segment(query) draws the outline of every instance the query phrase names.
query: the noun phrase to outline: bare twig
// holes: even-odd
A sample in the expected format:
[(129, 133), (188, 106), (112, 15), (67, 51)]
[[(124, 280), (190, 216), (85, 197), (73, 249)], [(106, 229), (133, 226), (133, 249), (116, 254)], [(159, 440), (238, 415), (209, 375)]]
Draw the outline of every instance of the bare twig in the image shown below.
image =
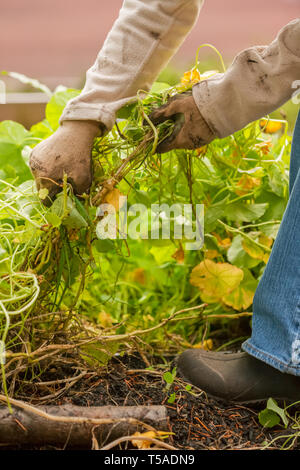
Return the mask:
[(164, 442), (154, 438), (152, 438), (145, 436), (138, 436), (132, 435), (130, 436), (124, 436), (117, 439), (105, 446), (100, 449), (101, 450), (108, 450), (114, 447), (122, 442), (129, 441), (141, 440), (142, 441), (147, 441), (157, 445), (161, 448), (162, 448), (170, 450), (176, 450), (178, 449)]

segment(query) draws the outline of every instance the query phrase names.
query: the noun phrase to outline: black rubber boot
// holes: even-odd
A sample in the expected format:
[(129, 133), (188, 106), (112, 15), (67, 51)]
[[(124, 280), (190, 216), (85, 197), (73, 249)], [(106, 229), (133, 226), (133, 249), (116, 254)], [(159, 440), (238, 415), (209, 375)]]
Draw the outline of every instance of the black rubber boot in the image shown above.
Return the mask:
[(191, 383), (213, 397), (242, 404), (255, 403), (266, 400), (271, 397), (278, 400), (285, 400), (288, 402), (295, 402), (300, 400), (300, 377), (289, 374), (283, 373), (261, 361), (254, 358), (246, 353), (225, 353), (209, 352), (198, 349), (190, 349), (182, 353), (177, 359), (177, 371), (185, 380)]

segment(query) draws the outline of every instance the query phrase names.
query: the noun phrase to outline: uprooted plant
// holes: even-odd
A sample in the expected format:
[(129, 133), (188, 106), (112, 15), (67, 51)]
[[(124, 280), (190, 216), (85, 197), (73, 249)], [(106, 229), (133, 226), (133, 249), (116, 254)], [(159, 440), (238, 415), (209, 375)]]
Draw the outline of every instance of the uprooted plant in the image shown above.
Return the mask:
[[(19, 124), (9, 121), (0, 123), (0, 161), (3, 165), (0, 174), (0, 337), (6, 360), (1, 362), (4, 391), (10, 396), (19, 388), (24, 377), (31, 379), (41, 372), (41, 365), (59, 361), (81, 368), (87, 364), (104, 364), (114, 354), (130, 349), (173, 352), (185, 347), (206, 347), (234, 319), (251, 316), (251, 306), (254, 292), (268, 258), (287, 200), (287, 172), (291, 138), (287, 135), (287, 123), (267, 119), (251, 124), (234, 135), (193, 151), (178, 150), (162, 155), (156, 153), (156, 147), (172, 130), (173, 123), (169, 121), (154, 127), (148, 117), (152, 109), (164, 103), (174, 94), (188, 90), (202, 76), (196, 67), (183, 76), (181, 84), (172, 87), (163, 83), (156, 83), (148, 94), (140, 92), (136, 102), (128, 105), (120, 111), (117, 123), (109, 134), (95, 140), (93, 151), (94, 179), (90, 194), (76, 198), (66, 175), (61, 185), (61, 192), (48, 209), (40, 201), (48, 196), (44, 189), (37, 191), (27, 164), (30, 151), (34, 145), (52, 134), (58, 126), (58, 120), (64, 106), (79, 91), (59, 89), (52, 95), (46, 109), (46, 119), (27, 130)], [(205, 213), (204, 245), (201, 250), (188, 251), (184, 248), (188, 240), (175, 238), (176, 217), (160, 209), (155, 215), (159, 226), (167, 216), (172, 226), (169, 239), (151, 239), (148, 221), (153, 214), (153, 204), (171, 206), (176, 203), (203, 204)], [(128, 207), (139, 202), (145, 208), (139, 217), (139, 236), (134, 239), (124, 237), (106, 238), (99, 232), (99, 222), (106, 214), (99, 214), (98, 205), (108, 203), (114, 207), (116, 220), (121, 217), (120, 200), (121, 195), (127, 195)]]

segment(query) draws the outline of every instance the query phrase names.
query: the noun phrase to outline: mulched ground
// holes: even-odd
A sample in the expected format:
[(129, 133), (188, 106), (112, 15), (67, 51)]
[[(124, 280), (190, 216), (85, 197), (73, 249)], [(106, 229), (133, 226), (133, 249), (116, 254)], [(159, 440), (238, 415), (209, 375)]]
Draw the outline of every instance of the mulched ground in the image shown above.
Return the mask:
[[(164, 405), (168, 408), (169, 424), (169, 430), (174, 434), (166, 441), (178, 449), (193, 450), (234, 450), (241, 449), (254, 450), (261, 449), (265, 443), (281, 435), (286, 436), (296, 431), (278, 426), (271, 429), (264, 429), (258, 422), (258, 412), (265, 407), (265, 403), (255, 408), (217, 401), (208, 397), (198, 389), (194, 388), (190, 391), (185, 390), (186, 383), (177, 378), (169, 390), (166, 390), (166, 383), (162, 377), (163, 373), (157, 365), (153, 371), (145, 369), (146, 365), (139, 356), (130, 355), (113, 359), (106, 368), (101, 369), (98, 374), (88, 373), (69, 388), (60, 393), (58, 387), (45, 391), (45, 396), (50, 391), (55, 393), (55, 398), (50, 400), (51, 404), (59, 405), (69, 403), (80, 406), (127, 405)], [(49, 381), (65, 378), (72, 375), (65, 365), (50, 369), (38, 380)], [(286, 439), (282, 438), (271, 444), (271, 449), (279, 449)], [(174, 403), (168, 403), (169, 395), (175, 392), (176, 397)], [(130, 444), (122, 442), (120, 449), (131, 449)], [(299, 438), (293, 446), (293, 450), (300, 450)]]

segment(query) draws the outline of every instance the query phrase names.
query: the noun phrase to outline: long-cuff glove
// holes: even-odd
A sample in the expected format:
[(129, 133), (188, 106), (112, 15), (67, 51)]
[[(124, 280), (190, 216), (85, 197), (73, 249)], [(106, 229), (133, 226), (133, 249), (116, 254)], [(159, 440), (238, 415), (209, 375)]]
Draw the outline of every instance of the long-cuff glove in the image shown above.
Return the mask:
[(66, 174), (68, 181), (72, 184), (75, 194), (81, 194), (88, 191), (92, 181), (92, 175), (91, 154), (94, 138), (101, 133), (99, 123), (91, 121), (65, 121), (54, 134), (44, 141), (38, 144), (33, 150), (30, 157), (30, 164), (31, 170), (35, 178), (38, 189), (43, 188), (48, 189), (48, 194), (43, 202), (47, 205), (50, 204), (56, 194), (61, 190), (64, 174)]
[(164, 153), (174, 149), (196, 149), (212, 141), (216, 137), (213, 133), (202, 116), (191, 93), (187, 92), (174, 96), (164, 105), (153, 111), (149, 117), (155, 126), (165, 121), (170, 120), (174, 121), (174, 128), (172, 134), (166, 138), (158, 145), (157, 150), (160, 153)]

